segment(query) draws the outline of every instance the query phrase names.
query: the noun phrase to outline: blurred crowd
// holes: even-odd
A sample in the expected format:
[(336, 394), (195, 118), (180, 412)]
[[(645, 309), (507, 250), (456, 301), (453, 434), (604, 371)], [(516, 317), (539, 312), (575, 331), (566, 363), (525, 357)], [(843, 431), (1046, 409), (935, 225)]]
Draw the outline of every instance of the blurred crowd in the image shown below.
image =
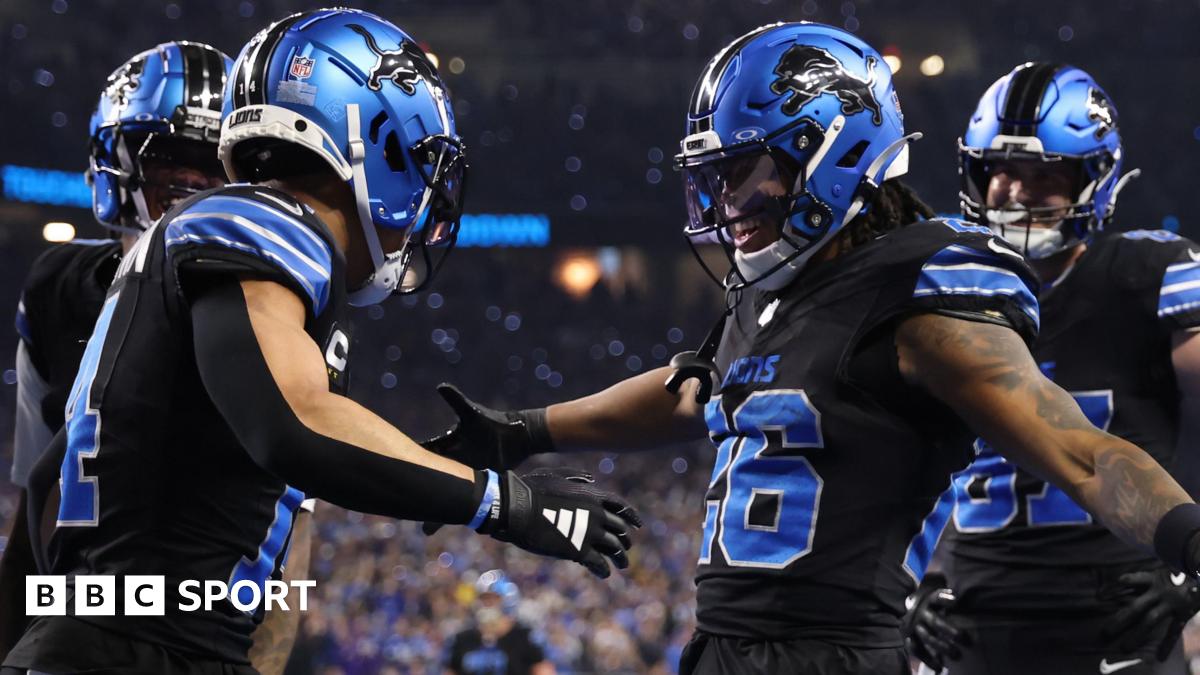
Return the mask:
[(578, 565), (535, 557), (458, 527), (426, 537), (416, 523), (402, 523), (319, 505), (316, 520), (318, 527), (310, 576), (318, 581), (313, 603), (304, 617), (289, 674), (360, 675), (379, 673), (440, 673), (448, 642), (459, 631), (471, 625), (476, 594), (474, 584), (482, 572), (498, 567), (522, 589), (516, 617), (529, 629), (559, 673), (673, 673), (693, 625), (694, 593), (692, 578), (699, 542), (702, 497), (708, 465), (699, 453), (659, 452), (643, 456), (618, 458), (574, 457), (572, 463), (593, 467), (601, 484), (627, 493), (646, 518), (646, 526), (636, 534), (630, 568), (602, 581)]
[[(439, 673), (449, 638), (471, 623), (475, 579), (487, 569), (502, 568), (523, 592), (517, 616), (529, 628), (559, 672), (673, 672), (682, 646), (690, 634), (694, 594), (693, 575), (712, 453), (701, 445), (631, 455), (590, 453), (543, 458), (540, 462), (589, 469), (603, 486), (624, 493), (641, 511), (647, 524), (635, 537), (630, 569), (602, 582), (577, 565), (539, 559), (456, 526), (426, 538), (419, 525), (347, 512), (324, 503), (318, 506), (311, 577), (317, 580), (316, 600), (304, 618), (290, 674), (353, 675), (372, 673)], [(500, 408), (528, 407), (591, 393), (630, 375), (663, 365), (677, 351), (695, 346), (720, 308), (718, 297), (693, 288), (690, 302), (675, 299), (670, 276), (655, 282), (644, 261), (631, 252), (597, 252), (606, 270), (593, 288), (575, 298), (557, 283), (545, 253), (512, 251), (505, 254), (464, 251), (448, 262), (435, 293), (403, 298), (363, 312), (357, 317), (350, 392), (414, 437), (425, 438), (447, 428), (454, 418), (433, 391), (436, 383), (449, 380), (483, 403)]]

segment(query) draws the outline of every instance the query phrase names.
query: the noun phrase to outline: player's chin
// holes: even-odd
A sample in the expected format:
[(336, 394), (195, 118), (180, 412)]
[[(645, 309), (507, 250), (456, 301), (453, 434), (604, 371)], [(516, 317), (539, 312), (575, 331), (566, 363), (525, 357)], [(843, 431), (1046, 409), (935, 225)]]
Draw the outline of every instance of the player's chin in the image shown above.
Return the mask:
[(779, 239), (779, 229), (777, 225), (764, 218), (751, 218), (728, 227), (727, 235), (735, 249), (745, 254), (753, 253), (762, 250)]

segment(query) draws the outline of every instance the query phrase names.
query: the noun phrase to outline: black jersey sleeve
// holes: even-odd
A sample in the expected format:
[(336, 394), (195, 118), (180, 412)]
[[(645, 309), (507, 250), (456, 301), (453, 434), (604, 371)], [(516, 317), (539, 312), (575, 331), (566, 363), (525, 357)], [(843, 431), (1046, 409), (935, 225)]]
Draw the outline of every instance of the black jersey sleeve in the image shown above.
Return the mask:
[(334, 249), (318, 232), (314, 216), (285, 194), (236, 186), (208, 193), (171, 214), (165, 225), (165, 245), (175, 268), (189, 267), (213, 271), (226, 271), (273, 280), (290, 288), (301, 297), (312, 317), (321, 314), (329, 302)]
[(1200, 246), (1190, 240), (1166, 231), (1149, 231), (1141, 230), (1121, 234), (1122, 239), (1131, 239), (1143, 241), (1136, 252), (1140, 254), (1137, 260), (1127, 261), (1130, 255), (1126, 254), (1122, 260), (1127, 266), (1146, 268), (1142, 276), (1147, 279), (1145, 291), (1151, 298), (1158, 319), (1167, 331), (1185, 330), (1200, 327)]
[(934, 311), (965, 319), (994, 322), (1011, 327), (1029, 344), (1036, 338), (1040, 323), (1036, 276), (1019, 252), (983, 228), (947, 219), (922, 224), (923, 228), (945, 227), (945, 232), (934, 231), (931, 241), (936, 243), (931, 253), (922, 254), (923, 260), (914, 261), (914, 266), (919, 265), (907, 304), (910, 311)]

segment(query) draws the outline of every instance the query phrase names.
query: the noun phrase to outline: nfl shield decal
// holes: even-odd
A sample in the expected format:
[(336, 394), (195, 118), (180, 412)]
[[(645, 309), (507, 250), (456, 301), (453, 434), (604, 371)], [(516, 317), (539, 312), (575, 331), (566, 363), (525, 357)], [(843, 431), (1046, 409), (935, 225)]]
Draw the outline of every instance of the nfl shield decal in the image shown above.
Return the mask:
[(290, 75), (297, 78), (302, 79), (310, 77), (312, 73), (314, 64), (314, 59), (297, 55), (292, 60), (289, 71)]

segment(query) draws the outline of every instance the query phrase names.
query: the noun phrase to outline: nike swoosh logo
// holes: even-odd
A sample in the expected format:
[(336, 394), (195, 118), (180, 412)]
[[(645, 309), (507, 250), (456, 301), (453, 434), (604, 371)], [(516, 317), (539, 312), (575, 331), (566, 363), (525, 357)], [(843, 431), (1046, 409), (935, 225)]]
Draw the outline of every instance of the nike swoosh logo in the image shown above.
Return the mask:
[(1182, 586), (1188, 576), (1184, 573), (1174, 573), (1170, 575), (1170, 580), (1173, 585), (1178, 586)]
[(758, 319), (758, 325), (761, 327), (766, 325), (771, 321), (780, 302), (780, 300), (776, 299), (766, 307)]
[(1099, 672), (1103, 675), (1107, 675), (1132, 666), (1142, 663), (1142, 658), (1110, 663), (1106, 659), (1102, 659), (1099, 665)]
[(1190, 257), (1193, 261), (1200, 261), (1200, 252), (1194, 251), (1188, 248), (1188, 253)]
[(278, 204), (285, 210), (297, 216), (303, 217), (303, 211), (300, 206), (292, 203), (289, 203), (273, 195), (265, 193), (260, 191), (256, 191), (257, 194)]
[(1000, 254), (1006, 255), (1023, 260), (1024, 258), (1018, 253), (1000, 244), (993, 238), (989, 238), (987, 241), (987, 246), (993, 251)]

